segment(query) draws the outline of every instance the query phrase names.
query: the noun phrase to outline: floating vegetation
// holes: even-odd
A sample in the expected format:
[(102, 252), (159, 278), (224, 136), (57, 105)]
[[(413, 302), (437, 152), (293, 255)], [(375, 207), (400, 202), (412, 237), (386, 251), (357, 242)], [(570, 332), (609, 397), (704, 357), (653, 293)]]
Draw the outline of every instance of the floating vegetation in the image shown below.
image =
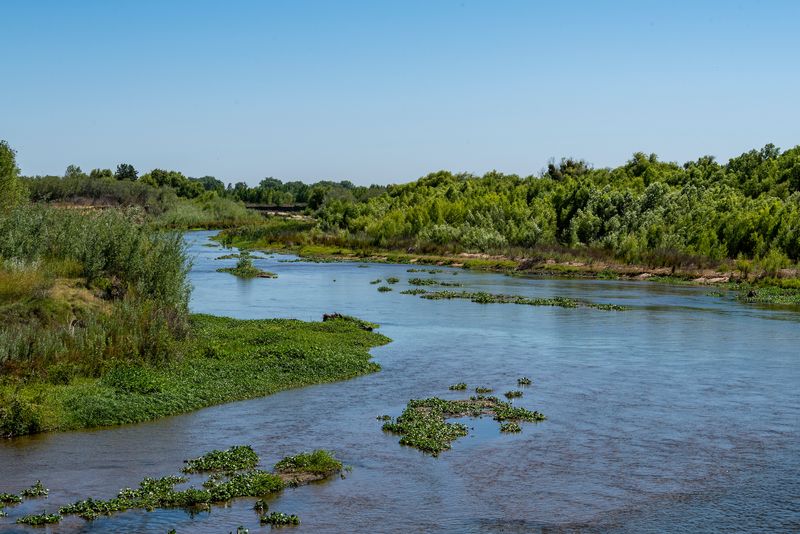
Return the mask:
[(494, 389), (487, 387), (479, 386), (475, 388), (475, 393), (480, 394), (491, 393)]
[(413, 295), (418, 295), (427, 293), (427, 290), (420, 288), (413, 288), (415, 289), (410, 289), (399, 292), (402, 294)]
[(568, 308), (574, 308), (583, 307), (603, 310), (622, 311), (629, 309), (623, 306), (612, 304), (601, 304), (586, 302), (564, 297), (531, 298), (518, 295), (494, 294), (485, 292), (449, 291), (438, 291), (425, 294), (420, 298), (431, 300), (465, 299), (476, 303), (487, 304), (491, 303), (514, 304), (537, 306), (550, 306)]
[(766, 286), (759, 286), (757, 287), (746, 287), (741, 290), (738, 297), (740, 301), (748, 303), (788, 305), (800, 305), (800, 288), (788, 287)]
[(33, 526), (41, 526), (49, 524), (54, 524), (60, 522), (62, 517), (57, 514), (48, 514), (43, 512), (42, 514), (35, 514), (22, 516), (16, 520), (16, 523), (21, 524), (25, 524)]
[(467, 384), (463, 382), (461, 382), (449, 386), (449, 390), (466, 390), (467, 388)]
[(243, 252), (240, 256), (236, 266), (231, 268), (220, 268), (216, 270), (219, 272), (224, 272), (232, 274), (241, 278), (278, 278), (275, 273), (264, 271), (255, 267), (249, 254)]
[(380, 279), (377, 279), (370, 281), (370, 284), (375, 285), (380, 284), (382, 281), (382, 279), (378, 278)]
[(408, 280), (409, 284), (416, 286), (433, 286), (435, 285), (447, 287), (460, 287), (464, 285), (456, 282), (451, 282), (441, 281), (436, 279), (426, 278), (412, 278)]
[(519, 424), (515, 422), (505, 422), (500, 425), (500, 431), (507, 433), (516, 433), (521, 432), (521, 428)]
[(219, 260), (236, 259), (240, 257), (240, 255), (236, 253), (231, 253), (233, 254), (227, 254), (216, 257), (215, 260)]
[(267, 512), (269, 509), (268, 503), (263, 499), (258, 499), (254, 505), (253, 509), (257, 511), (262, 514)]
[(710, 291), (704, 294), (707, 296), (714, 297), (723, 297), (723, 293), (718, 291)]
[(329, 451), (323, 450), (317, 450), (310, 453), (303, 453), (293, 456), (288, 456), (279, 461), (274, 467), (275, 471), (287, 484), (294, 485), (301, 483), (306, 483), (317, 480), (321, 480), (339, 472), (343, 469), (342, 463), (333, 456)]
[(388, 277), (385, 281), (389, 284), (395, 284), (399, 282), (400, 280), (399, 278), (395, 277)]
[(484, 415), (493, 415), (495, 420), (502, 422), (516, 422), (523, 421), (538, 422), (546, 419), (541, 413), (515, 407), (494, 397), (477, 396), (466, 400), (446, 400), (435, 397), (421, 400), (411, 400), (401, 415), (395, 420), (387, 422), (382, 427), (384, 431), (402, 435), (400, 444), (414, 447), (436, 456), (441, 452), (450, 448), (453, 441), (468, 434), (468, 427), (461, 423), (448, 423), (446, 419), (468, 416), (477, 417)]
[(259, 457), (250, 446), (234, 446), (225, 451), (214, 450), (200, 457), (192, 459), (186, 461), (186, 465), (182, 471), (186, 473), (194, 473), (214, 471), (222, 471), (229, 472), (246, 469), (254, 468), (259, 462)]
[(356, 267), (361, 268), (369, 268), (369, 265), (365, 264), (360, 264)]
[(521, 386), (527, 386), (532, 384), (532, 380), (530, 378), (526, 377), (522, 377), (517, 380), (518, 385)]
[(22, 497), (32, 498), (39, 497), (46, 497), (50, 491), (44, 487), (40, 480), (37, 480), (36, 483), (29, 488), (24, 489), (21, 493)]
[(406, 270), (406, 272), (411, 273), (421, 273), (434, 274), (441, 273), (444, 271), (440, 269), (427, 269), (411, 268)]
[(518, 398), (523, 396), (523, 392), (518, 390), (512, 390), (504, 393), (504, 396), (509, 399)]
[(378, 289), (379, 292), (388, 292), (392, 291), (392, 288), (388, 286), (382, 286), (378, 287)]
[(0, 506), (10, 504), (19, 504), (23, 499), (18, 495), (10, 493), (0, 493)]
[(391, 416), (385, 414), (383, 415), (376, 416), (376, 419), (382, 421), (387, 421), (391, 420)]
[(291, 516), (281, 512), (273, 512), (266, 516), (262, 516), (259, 521), (263, 524), (268, 524), (275, 527), (300, 525), (300, 520), (298, 516), (293, 514)]
[[(276, 466), (276, 471), (272, 473), (252, 468), (260, 461), (249, 446), (237, 446), (224, 451), (216, 450), (186, 462), (185, 471), (193, 473), (211, 471), (211, 475), (202, 485), (202, 489), (191, 487), (180, 491), (175, 489), (176, 485), (188, 482), (187, 478), (180, 476), (168, 476), (161, 478), (145, 478), (136, 489), (126, 488), (120, 491), (115, 498), (104, 500), (89, 498), (61, 507), (60, 514), (77, 515), (90, 521), (100, 516), (133, 509), (152, 510), (158, 508), (168, 508), (209, 509), (211, 504), (222, 503), (241, 497), (263, 497), (277, 492), (289, 485), (295, 486), (326, 478), (342, 469), (342, 464), (326, 451), (314, 451), (284, 458)], [(269, 509), (264, 499), (256, 502), (255, 509), (262, 513)]]

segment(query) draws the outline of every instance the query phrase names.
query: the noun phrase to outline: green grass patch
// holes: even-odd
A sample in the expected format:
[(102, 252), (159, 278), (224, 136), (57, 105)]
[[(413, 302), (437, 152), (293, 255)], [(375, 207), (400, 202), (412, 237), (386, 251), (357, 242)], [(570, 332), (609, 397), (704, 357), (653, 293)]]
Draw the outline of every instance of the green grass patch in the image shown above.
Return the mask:
[(463, 382), (461, 382), (449, 386), (449, 390), (466, 390), (467, 388), (467, 384)]
[(388, 286), (380, 286), (376, 289), (380, 292), (391, 292), (392, 290), (392, 288)]

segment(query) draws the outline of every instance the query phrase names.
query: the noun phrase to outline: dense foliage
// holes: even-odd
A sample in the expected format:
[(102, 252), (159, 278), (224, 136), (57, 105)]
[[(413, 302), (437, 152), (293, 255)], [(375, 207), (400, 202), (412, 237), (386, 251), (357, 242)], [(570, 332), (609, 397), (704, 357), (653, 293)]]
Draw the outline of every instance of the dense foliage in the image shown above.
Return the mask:
[(631, 160), (617, 168), (592, 169), (582, 161), (565, 160), (551, 166), (540, 176), (522, 177), (491, 172), (481, 177), (439, 171), (410, 184), (390, 186), (386, 192), (363, 203), (329, 198), (318, 212), (320, 229), (346, 243), (395, 248), (415, 246), (421, 249), (493, 252), (549, 246), (585, 247), (605, 250), (626, 261), (671, 264), (720, 260), (725, 258), (770, 256), (779, 264), (800, 259), (800, 146), (783, 152), (769, 144), (719, 165), (711, 156), (681, 165), (659, 161), (655, 155), (635, 154)]
[(156, 232), (136, 222), (136, 214), (110, 210), (88, 213), (33, 205), (17, 207), (0, 213), (0, 365), (4, 379), (34, 380), (47, 379), (54, 383), (64, 382), (75, 376), (98, 376), (111, 362), (126, 361), (157, 363), (173, 359), (176, 351), (174, 341), (183, 337), (187, 326), (189, 289), (186, 277), (188, 267), (183, 240), (179, 234)]

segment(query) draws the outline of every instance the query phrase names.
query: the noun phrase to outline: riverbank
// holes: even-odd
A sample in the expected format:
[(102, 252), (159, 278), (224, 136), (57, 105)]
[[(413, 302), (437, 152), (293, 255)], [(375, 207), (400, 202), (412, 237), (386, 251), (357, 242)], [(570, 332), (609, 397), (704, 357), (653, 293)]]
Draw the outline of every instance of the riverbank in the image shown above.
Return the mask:
[(747, 303), (793, 305), (800, 304), (800, 273), (795, 269), (780, 269), (768, 276), (764, 273), (753, 274), (754, 265), (750, 262), (737, 261), (733, 264), (722, 264), (719, 269), (657, 267), (628, 263), (569, 252), (539, 251), (532, 255), (515, 255), (472, 253), (443, 254), (372, 248), (349, 248), (345, 246), (299, 243), (295, 240), (284, 241), (265, 239), (249, 239), (224, 230), (214, 238), (226, 246), (233, 246), (241, 250), (286, 253), (293, 253), (307, 260), (319, 262), (344, 261), (367, 263), (387, 263), (439, 267), (448, 267), (487, 272), (492, 272), (521, 277), (645, 281), (658, 283), (712, 286), (716, 289), (736, 291), (740, 300)]
[(34, 382), (0, 385), (0, 398), (7, 399), (0, 414), (0, 426), (6, 435), (25, 433), (13, 430), (56, 431), (133, 423), (186, 412), (217, 404), (267, 395), (283, 390), (314, 384), (344, 380), (379, 370), (379, 365), (371, 360), (369, 348), (390, 342), (387, 337), (365, 329), (365, 323), (347, 318), (338, 318), (321, 322), (305, 322), (293, 320), (241, 320), (205, 315), (192, 315), (182, 358), (163, 365), (118, 364), (99, 378), (76, 378), (65, 384)]

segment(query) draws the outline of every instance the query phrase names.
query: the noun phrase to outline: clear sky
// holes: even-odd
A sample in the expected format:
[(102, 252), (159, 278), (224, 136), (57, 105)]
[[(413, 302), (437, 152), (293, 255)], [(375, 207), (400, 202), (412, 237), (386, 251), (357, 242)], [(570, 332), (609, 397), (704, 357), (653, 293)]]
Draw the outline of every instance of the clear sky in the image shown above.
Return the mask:
[(683, 162), (708, 153), (723, 159), (771, 142), (785, 149), (800, 143), (800, 1), (476, 1), (472, 0), (334, 1), (0, 1), (0, 48), (3, 52), (3, 77), (0, 81), (0, 133), (17, 151), (23, 174), (62, 174), (67, 164), (76, 163), (86, 170), (129, 162), (142, 172), (155, 167), (180, 170), (189, 176), (214, 175), (226, 182), (245, 180), (253, 185), (266, 175), (286, 180), (349, 179), (359, 184), (409, 181), (436, 169), (481, 173), (494, 169), (526, 175), (539, 172), (551, 157), (578, 156), (597, 166), (621, 165), (634, 151), (656, 152), (662, 159)]

